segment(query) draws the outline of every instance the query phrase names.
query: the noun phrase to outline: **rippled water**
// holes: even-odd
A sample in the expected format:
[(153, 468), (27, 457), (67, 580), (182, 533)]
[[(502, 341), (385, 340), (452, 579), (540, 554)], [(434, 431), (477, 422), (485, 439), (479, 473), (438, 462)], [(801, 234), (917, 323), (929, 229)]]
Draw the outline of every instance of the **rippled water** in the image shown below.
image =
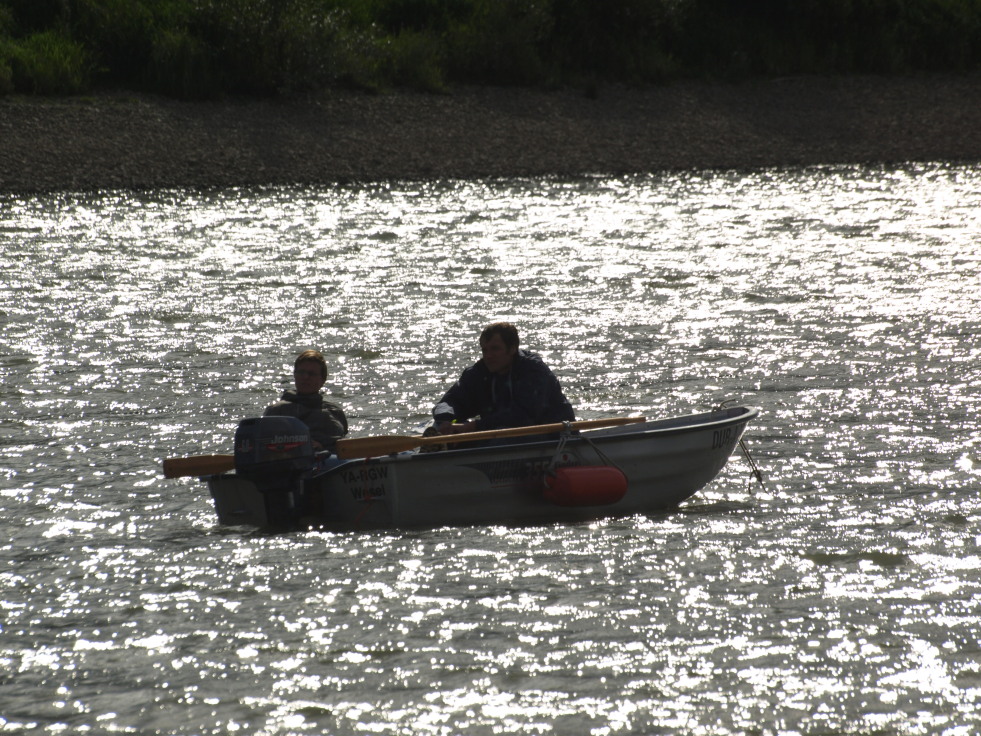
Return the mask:
[[(972, 734), (981, 730), (981, 346), (981, 168), (934, 165), (674, 174), (616, 179), (526, 180), (204, 192), (182, 191), (0, 198), (0, 524), (0, 733), (279, 734)], [(716, 482), (674, 513), (577, 525), (453, 528), (397, 533), (268, 535), (216, 526), (205, 486), (192, 479), (166, 481), (158, 469), (163, 457), (228, 451), (238, 419), (257, 414), (288, 383), (292, 356), (310, 346), (328, 354), (331, 394), (344, 404), (357, 434), (406, 433), (424, 420), (436, 396), (474, 358), (478, 328), (500, 317), (519, 323), (526, 345), (545, 354), (583, 419), (638, 411), (652, 417), (701, 410), (730, 399), (763, 408), (746, 438), (767, 482), (761, 490), (738, 455)]]

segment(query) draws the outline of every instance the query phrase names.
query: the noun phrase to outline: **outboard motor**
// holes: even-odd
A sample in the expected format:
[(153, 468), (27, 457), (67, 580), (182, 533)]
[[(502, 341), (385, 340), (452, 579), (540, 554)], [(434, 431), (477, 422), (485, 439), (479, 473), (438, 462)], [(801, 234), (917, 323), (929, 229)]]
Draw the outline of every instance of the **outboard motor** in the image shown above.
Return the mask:
[(263, 495), (268, 526), (279, 528), (289, 528), (295, 525), (305, 476), (310, 472), (314, 463), (314, 454), (308, 427), (300, 419), (283, 416), (264, 416), (242, 420), (236, 430), (234, 458), (236, 473), (252, 481)]

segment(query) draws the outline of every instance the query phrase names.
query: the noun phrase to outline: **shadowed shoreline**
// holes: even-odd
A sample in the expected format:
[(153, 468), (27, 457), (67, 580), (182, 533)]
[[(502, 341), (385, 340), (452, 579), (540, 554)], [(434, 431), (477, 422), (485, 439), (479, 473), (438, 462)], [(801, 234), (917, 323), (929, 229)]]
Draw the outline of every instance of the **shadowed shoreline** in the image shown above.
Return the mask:
[(746, 168), (855, 163), (890, 164), (920, 161), (981, 162), (981, 75), (911, 77), (800, 77), (733, 84), (683, 83), (640, 89), (610, 86), (588, 96), (577, 90), (550, 91), (483, 87), (459, 88), (447, 94), (331, 92), (305, 101), (243, 100), (184, 102), (155, 97), (112, 94), (75, 98), (0, 98), (0, 193), (298, 184), (305, 185), (409, 179), (608, 175), (683, 169)]

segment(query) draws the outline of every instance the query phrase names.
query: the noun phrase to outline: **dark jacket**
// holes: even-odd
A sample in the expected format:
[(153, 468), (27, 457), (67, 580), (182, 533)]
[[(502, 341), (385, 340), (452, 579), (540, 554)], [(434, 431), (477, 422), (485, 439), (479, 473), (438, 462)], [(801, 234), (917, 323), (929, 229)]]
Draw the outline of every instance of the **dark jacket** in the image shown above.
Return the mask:
[(348, 422), (341, 407), (324, 399), (320, 394), (300, 394), (287, 390), (283, 394), (279, 402), (268, 407), (264, 412), (264, 416), (290, 416), (298, 418), (306, 424), (310, 431), (311, 441), (319, 443), (324, 449), (333, 450), (336, 444), (336, 440), (346, 435), (348, 430)]
[(510, 372), (504, 376), (492, 374), (481, 361), (464, 371), (457, 382), (449, 389), (432, 411), (435, 421), (466, 421), (479, 416), (476, 426), (478, 430), (484, 430), (526, 426), (575, 420), (573, 407), (563, 394), (558, 380), (539, 355), (520, 349), (514, 359)]

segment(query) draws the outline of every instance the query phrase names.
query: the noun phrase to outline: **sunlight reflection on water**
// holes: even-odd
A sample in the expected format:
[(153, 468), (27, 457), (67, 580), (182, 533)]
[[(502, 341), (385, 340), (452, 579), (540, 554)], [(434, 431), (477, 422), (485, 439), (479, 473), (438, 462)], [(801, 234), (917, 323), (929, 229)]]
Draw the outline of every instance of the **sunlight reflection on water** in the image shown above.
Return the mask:
[[(3, 250), (0, 454), (0, 501), (6, 534), (0, 580), (3, 729), (40, 732), (481, 734), (486, 733), (964, 733), (977, 731), (981, 688), (979, 455), (981, 174), (975, 167), (930, 166), (682, 173), (633, 178), (388, 184), (359, 187), (102, 194), (0, 199), (0, 246)], [(346, 407), (356, 434), (403, 433), (425, 419), (434, 399), (474, 357), (478, 328), (501, 316), (519, 323), (526, 345), (543, 353), (583, 418), (623, 413), (680, 414), (735, 399), (764, 409), (746, 436), (767, 481), (758, 489), (738, 455), (718, 481), (670, 515), (551, 527), (442, 529), (408, 533), (270, 535), (217, 527), (203, 485), (159, 478), (161, 457), (227, 451), (238, 419), (258, 413), (287, 384), (293, 354), (312, 345), (328, 354), (331, 393)]]

